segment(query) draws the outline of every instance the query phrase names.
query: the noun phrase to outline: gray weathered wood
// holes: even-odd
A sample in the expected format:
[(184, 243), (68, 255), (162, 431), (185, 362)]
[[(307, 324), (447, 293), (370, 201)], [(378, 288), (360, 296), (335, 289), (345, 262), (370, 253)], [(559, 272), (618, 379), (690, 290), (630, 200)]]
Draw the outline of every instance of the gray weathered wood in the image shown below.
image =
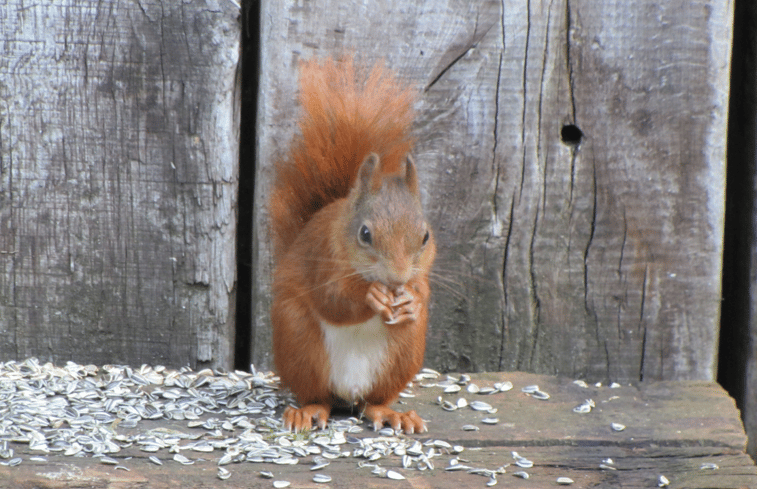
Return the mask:
[[(464, 391), (445, 395), (441, 387), (412, 387), (415, 398), (406, 398), (400, 409), (414, 409), (428, 422), (429, 433), (408, 436), (421, 441), (442, 440), (465, 449), (459, 456), (444, 448), (436, 447), (431, 461), (435, 468), (423, 471), (402, 468), (402, 456), (390, 452), (374, 462), (381, 467), (401, 472), (407, 480), (392, 480), (374, 475), (371, 467), (357, 467), (366, 459), (349, 456), (333, 459), (321, 472), (334, 479), (327, 487), (348, 489), (358, 487), (402, 489), (424, 487), (447, 489), (486, 487), (487, 478), (464, 471), (445, 471), (455, 457), (465, 466), (495, 470), (509, 463), (504, 474), (497, 474), (498, 487), (537, 488), (557, 487), (556, 477), (571, 477), (576, 483), (568, 487), (656, 488), (659, 475), (665, 475), (674, 487), (697, 488), (757, 488), (757, 466), (744, 452), (746, 439), (733, 401), (719, 385), (703, 381), (647, 382), (615, 388), (606, 385), (581, 387), (561, 378), (517, 372), (473, 374), (473, 382), (482, 387), (509, 380), (515, 386), (512, 390), (491, 395), (475, 395)], [(162, 429), (193, 437), (177, 441), (183, 455), (195, 462), (187, 466), (170, 459), (175, 455), (169, 446), (154, 453), (141, 450), (137, 442), (107, 456), (116, 459), (121, 469), (101, 463), (95, 456), (68, 457), (59, 452), (47, 453), (45, 463), (30, 458), (41, 454), (20, 443), (9, 444), (22, 461), (18, 466), (0, 466), (0, 488), (35, 487), (45, 488), (116, 487), (127, 489), (149, 488), (271, 488), (272, 481), (261, 476), (260, 471), (272, 471), (275, 480), (289, 480), (293, 487), (314, 487), (312, 466), (319, 455), (298, 456), (296, 465), (243, 461), (223, 466), (232, 473), (223, 483), (216, 478), (219, 460), (227, 451), (222, 448), (200, 453), (189, 448), (192, 440), (220, 442), (218, 435), (202, 427), (189, 428), (186, 420), (141, 420), (136, 428), (113, 427), (122, 435), (135, 436)], [(470, 401), (484, 401), (499, 410), (495, 415), (467, 408), (446, 412), (435, 402), (438, 396), (453, 402), (462, 397)], [(550, 400), (538, 400), (521, 392), (523, 386), (537, 384), (551, 395)], [(361, 432), (349, 434), (356, 438), (374, 438), (378, 436), (364, 419)], [(579, 414), (572, 411), (589, 397), (597, 404), (591, 412)], [(532, 468), (523, 469), (514, 464), (513, 450), (534, 463)], [(256, 433), (269, 435), (259, 415), (249, 414), (249, 421), (257, 425)], [(238, 425), (234, 432), (223, 430), (223, 437), (237, 436), (246, 431)], [(524, 469), (531, 475), (527, 481), (515, 477), (513, 473)], [(340, 445), (342, 452), (353, 453), (359, 444)], [(481, 423), (487, 416), (500, 418), (495, 426)], [(611, 422), (627, 425), (623, 431), (612, 431)], [(313, 446), (312, 438), (301, 434), (297, 440)], [(163, 461), (160, 467), (147, 460), (152, 455)], [(279, 435), (270, 433), (271, 445), (279, 444)], [(479, 431), (466, 431), (461, 428), (468, 424), (478, 427)], [(335, 413), (335, 419), (346, 418), (350, 413)], [(715, 464), (718, 468), (702, 469), (702, 464)], [(218, 416), (211, 413), (202, 415), (203, 420)], [(403, 436), (396, 440), (401, 443), (408, 439)]]
[(235, 228), (238, 156), (238, 103), (235, 79), (239, 50), (238, 5), (228, 0), (212, 0), (188, 3), (164, 0), (128, 1), (55, 0), (34, 3), (12, 0), (0, 6), (0, 336), (0, 359), (23, 358), (33, 355), (59, 362), (131, 363), (204, 364), (228, 367), (232, 364), (235, 269)]
[[(728, 1), (610, 1), (556, 0), (549, 2), (448, 0), (380, 3), (323, 1), (319, 5), (264, 2), (261, 18), (261, 66), (256, 227), (258, 234), (253, 361), (270, 366), (268, 319), (270, 252), (264, 231), (271, 162), (283, 153), (292, 137), (296, 115), (296, 67), (298, 59), (355, 52), (368, 64), (380, 57), (420, 90), (416, 154), (428, 215), (436, 230), (439, 249), (426, 363), (455, 371), (516, 369), (601, 379), (714, 379), (719, 313), (724, 187), (724, 151), (732, 3)], [(561, 141), (562, 128), (575, 124), (584, 135), (577, 144)]]

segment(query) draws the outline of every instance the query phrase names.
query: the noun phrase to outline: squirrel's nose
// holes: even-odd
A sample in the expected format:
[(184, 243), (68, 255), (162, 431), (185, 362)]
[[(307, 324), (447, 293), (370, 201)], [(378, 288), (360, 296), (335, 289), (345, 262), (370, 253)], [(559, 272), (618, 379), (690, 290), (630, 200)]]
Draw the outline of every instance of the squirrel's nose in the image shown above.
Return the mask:
[(401, 269), (397, 269), (388, 271), (385, 284), (390, 288), (395, 289), (404, 285), (409, 281), (412, 275), (412, 271), (410, 267), (404, 267)]

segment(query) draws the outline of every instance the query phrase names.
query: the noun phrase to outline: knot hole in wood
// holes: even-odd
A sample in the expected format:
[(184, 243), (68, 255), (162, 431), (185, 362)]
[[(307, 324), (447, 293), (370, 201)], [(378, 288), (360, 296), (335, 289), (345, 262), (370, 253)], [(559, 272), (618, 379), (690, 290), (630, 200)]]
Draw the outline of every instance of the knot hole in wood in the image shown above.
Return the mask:
[(578, 126), (572, 124), (568, 124), (563, 126), (560, 133), (561, 137), (561, 141), (566, 145), (575, 146), (579, 145), (583, 137), (583, 133)]

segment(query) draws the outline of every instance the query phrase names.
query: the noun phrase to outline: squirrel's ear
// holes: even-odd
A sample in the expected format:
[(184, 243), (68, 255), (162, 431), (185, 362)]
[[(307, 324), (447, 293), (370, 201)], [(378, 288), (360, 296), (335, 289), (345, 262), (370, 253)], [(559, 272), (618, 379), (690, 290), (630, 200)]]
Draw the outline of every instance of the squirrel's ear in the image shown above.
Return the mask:
[(411, 156), (408, 154), (405, 162), (403, 171), (406, 185), (411, 192), (416, 196), (419, 192), (418, 187), (418, 183), (417, 174), (414, 162)]
[(379, 156), (375, 153), (370, 153), (364, 160), (359, 168), (357, 184), (362, 194), (368, 189), (372, 188), (376, 185), (374, 181), (379, 173), (377, 170), (380, 164)]

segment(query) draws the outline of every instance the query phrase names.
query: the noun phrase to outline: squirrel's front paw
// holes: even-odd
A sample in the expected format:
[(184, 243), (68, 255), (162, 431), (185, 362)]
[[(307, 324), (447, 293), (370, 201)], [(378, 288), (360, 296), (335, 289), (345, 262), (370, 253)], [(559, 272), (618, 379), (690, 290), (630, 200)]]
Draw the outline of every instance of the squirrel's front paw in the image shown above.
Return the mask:
[(394, 291), (390, 290), (387, 286), (379, 282), (373, 282), (369, 288), (366, 299), (367, 303), (376, 313), (380, 315), (385, 323), (391, 325), (403, 324), (411, 321), (415, 321), (418, 304), (413, 295), (406, 291), (404, 287), (400, 287)]
[(366, 298), (367, 304), (378, 314), (380, 315), (385, 322), (389, 323), (394, 319), (393, 306), (394, 299), (393, 294), (389, 288), (380, 282), (373, 282), (370, 286)]

